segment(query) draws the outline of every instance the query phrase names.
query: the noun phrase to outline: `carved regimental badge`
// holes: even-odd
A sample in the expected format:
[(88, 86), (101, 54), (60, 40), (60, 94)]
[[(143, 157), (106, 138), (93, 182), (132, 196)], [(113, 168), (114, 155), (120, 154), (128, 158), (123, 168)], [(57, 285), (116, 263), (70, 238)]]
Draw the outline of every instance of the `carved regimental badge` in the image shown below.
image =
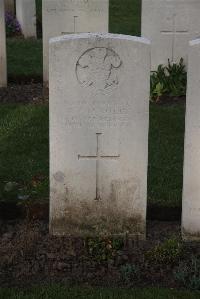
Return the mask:
[(118, 54), (112, 50), (107, 48), (102, 47), (93, 48), (88, 50), (82, 54), (78, 61), (76, 65), (76, 73), (78, 82), (84, 87), (90, 87), (95, 89), (99, 91), (106, 90), (115, 87), (119, 84), (119, 70), (122, 64), (122, 62)]

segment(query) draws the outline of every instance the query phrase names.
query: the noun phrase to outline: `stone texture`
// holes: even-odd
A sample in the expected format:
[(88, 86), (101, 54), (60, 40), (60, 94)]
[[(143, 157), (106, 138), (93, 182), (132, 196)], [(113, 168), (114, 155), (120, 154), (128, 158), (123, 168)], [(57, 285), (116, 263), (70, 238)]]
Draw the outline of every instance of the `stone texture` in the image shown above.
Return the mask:
[(109, 8), (109, 0), (47, 0), (43, 0), (43, 64), (44, 82), (48, 82), (48, 76), (49, 54), (48, 56), (49, 48), (49, 39), (53, 37), (59, 36), (65, 34), (73, 33), (90, 32), (108, 32)]
[(19, 22), (21, 26), (22, 30), (22, 32), (25, 38), (32, 37), (36, 37), (36, 7), (35, 0), (16, 0), (16, 15)]
[(0, 87), (6, 87), (7, 85), (7, 70), (6, 53), (6, 44), (5, 25), (5, 13), (4, 0), (0, 0)]
[(152, 52), (151, 56), (152, 66), (151, 65), (152, 70), (156, 70), (159, 64), (167, 64), (169, 58), (173, 62), (179, 62), (180, 58), (184, 59), (186, 66), (187, 64), (188, 42), (200, 36), (200, 0), (142, 0), (142, 36), (146, 37), (151, 40), (152, 46)]
[(200, 135), (200, 82), (199, 84), (200, 76), (200, 39), (190, 42), (189, 52), (188, 71), (188, 89), (187, 94), (186, 117), (185, 146), (184, 169), (183, 203), (182, 222), (182, 228), (183, 238), (186, 240), (200, 240), (200, 180), (199, 182), (200, 174), (200, 143), (198, 138)]
[(150, 61), (150, 44), (148, 40), (129, 36), (106, 34), (83, 33), (54, 38), (50, 42), (50, 172), (51, 195), (50, 212), (50, 232), (57, 235), (67, 234), (82, 235), (117, 234), (117, 235), (129, 233), (132, 237), (145, 238), (145, 233), (147, 190), (148, 125)]
[(13, 14), (15, 14), (15, 5), (14, 0), (5, 0), (5, 11), (10, 12)]

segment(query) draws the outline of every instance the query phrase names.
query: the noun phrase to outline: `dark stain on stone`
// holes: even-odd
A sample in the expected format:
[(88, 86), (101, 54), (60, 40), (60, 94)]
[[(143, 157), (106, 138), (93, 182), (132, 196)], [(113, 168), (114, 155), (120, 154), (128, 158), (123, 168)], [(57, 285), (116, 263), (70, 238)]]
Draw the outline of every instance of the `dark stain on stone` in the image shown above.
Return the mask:
[(60, 183), (63, 183), (64, 181), (65, 176), (64, 173), (63, 174), (60, 170), (59, 172), (55, 173), (53, 176), (56, 181)]

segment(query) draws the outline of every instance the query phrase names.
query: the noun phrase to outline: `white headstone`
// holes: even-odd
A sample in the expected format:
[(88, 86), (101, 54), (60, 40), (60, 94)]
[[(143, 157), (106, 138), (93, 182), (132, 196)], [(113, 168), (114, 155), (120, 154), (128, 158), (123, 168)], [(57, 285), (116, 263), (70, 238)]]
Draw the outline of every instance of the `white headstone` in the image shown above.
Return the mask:
[(5, 11), (8, 12), (12, 13), (14, 16), (15, 12), (15, 5), (14, 0), (5, 0)]
[(186, 120), (185, 143), (184, 172), (183, 197), (182, 229), (183, 238), (186, 240), (196, 240), (200, 241), (200, 140), (200, 77), (200, 39), (190, 42), (189, 52), (188, 69), (188, 84), (186, 112)]
[(152, 61), (152, 70), (156, 70), (159, 64), (167, 64), (169, 58), (171, 62), (178, 63), (182, 57), (184, 60), (187, 66), (188, 41), (200, 36), (200, 0), (142, 0), (142, 36), (146, 37), (151, 40), (152, 46), (151, 63)]
[(5, 13), (4, 0), (0, 0), (0, 87), (6, 87), (7, 85), (7, 70), (6, 53), (6, 42), (5, 23)]
[(25, 38), (32, 37), (36, 37), (36, 7), (35, 0), (16, 0), (16, 16), (21, 26), (22, 32)]
[(89, 235), (108, 234), (129, 234), (133, 237), (145, 238), (145, 231), (147, 192), (148, 128), (150, 58), (150, 42), (145, 39), (122, 35), (85, 33), (54, 38), (50, 42), (50, 172), (51, 195), (50, 224), (50, 231), (54, 234), (60, 235), (65, 234)]
[(43, 74), (44, 82), (48, 82), (49, 62), (49, 38), (56, 37), (65, 34), (77, 33), (86, 32), (108, 32), (109, 8), (109, 0), (43, 0)]

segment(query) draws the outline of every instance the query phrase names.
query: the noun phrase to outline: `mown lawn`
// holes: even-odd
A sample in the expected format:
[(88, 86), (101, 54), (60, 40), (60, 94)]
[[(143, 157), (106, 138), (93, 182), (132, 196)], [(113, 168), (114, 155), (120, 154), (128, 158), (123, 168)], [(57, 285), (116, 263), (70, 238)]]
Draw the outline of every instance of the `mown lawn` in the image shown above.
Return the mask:
[(110, 0), (110, 6), (109, 27), (109, 31), (113, 33), (117, 33), (131, 35), (140, 36), (141, 32), (141, 0)]
[[(34, 199), (43, 200), (49, 198), (48, 189), (49, 155), (48, 150), (48, 107), (40, 105), (11, 105), (3, 104), (0, 110), (0, 200), (16, 200), (18, 194), (24, 193)], [(163, 206), (181, 206), (182, 178), (183, 149), (184, 127), (184, 105), (161, 106), (150, 104), (150, 124), (149, 147), (148, 203)]]
[(69, 288), (62, 286), (58, 285), (54, 286), (34, 288), (27, 290), (22, 291), (18, 290), (11, 289), (0, 289), (0, 298), (5, 299), (68, 299), (196, 299), (200, 298), (200, 292), (195, 292), (179, 291), (163, 289), (154, 288), (150, 289), (116, 289), (94, 288)]
[(180, 104), (169, 106), (159, 106), (155, 104), (151, 104), (150, 109), (150, 118), (149, 141), (149, 161), (148, 184), (148, 203), (155, 204), (161, 206), (181, 207), (182, 195), (182, 187), (183, 165), (184, 140), (185, 120), (185, 107)]
[(25, 39), (15, 38), (7, 39), (7, 54), (8, 76), (8, 80), (14, 82), (25, 81), (33, 81), (31, 79), (42, 80), (43, 65), (42, 60), (42, 42), (39, 38), (38, 40), (32, 39)]
[(21, 195), (27, 195), (34, 199), (34, 198), (42, 200), (44, 199), (48, 199), (48, 174), (49, 168), (48, 145), (48, 110), (47, 106), (25, 105), (18, 105), (11, 104), (7, 105), (1, 105), (0, 114), (0, 200), (12, 200), (16, 201)]

